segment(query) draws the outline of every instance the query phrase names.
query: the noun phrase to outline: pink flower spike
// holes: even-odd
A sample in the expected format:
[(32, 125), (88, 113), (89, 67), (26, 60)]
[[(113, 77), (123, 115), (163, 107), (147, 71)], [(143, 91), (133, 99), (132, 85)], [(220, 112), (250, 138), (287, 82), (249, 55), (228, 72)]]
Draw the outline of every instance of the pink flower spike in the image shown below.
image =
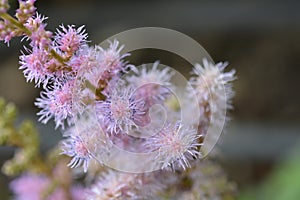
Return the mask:
[(10, 185), (11, 190), (13, 191), (17, 198), (15, 199), (23, 199), (40, 200), (43, 191), (45, 191), (50, 183), (48, 179), (44, 176), (26, 174), (19, 177), (11, 182)]
[(35, 105), (42, 109), (42, 110), (36, 114), (40, 116), (39, 120), (43, 123), (47, 123), (53, 117), (56, 124), (57, 129), (60, 125), (64, 130), (64, 120), (65, 120), (73, 115), (76, 108), (76, 106), (72, 100), (74, 88), (74, 81), (68, 81), (62, 85), (55, 85), (52, 91), (48, 88), (46, 88), (46, 90), (41, 92), (41, 97), (36, 99)]
[(123, 172), (119, 172), (111, 170), (110, 169), (107, 173), (103, 173), (98, 179), (94, 185), (89, 189), (91, 190), (87, 190), (87, 195), (88, 199), (95, 199), (120, 200), (139, 199), (137, 195), (139, 191), (143, 188), (142, 182), (137, 174), (128, 174)]
[(104, 101), (97, 102), (96, 108), (99, 113), (100, 117), (99, 118), (103, 125), (103, 127), (107, 127), (107, 131), (112, 134), (122, 132), (128, 133), (131, 127), (136, 125), (135, 121), (139, 121), (143, 117), (145, 112), (144, 109), (144, 102), (141, 100), (132, 98), (132, 89), (126, 89), (120, 92), (119, 89), (115, 89), (109, 97)]
[[(228, 64), (226, 61), (225, 63), (221, 62), (215, 64), (211, 62), (204, 58), (202, 64), (195, 64), (193, 71), (194, 76), (190, 79), (190, 83), (194, 88), (191, 94), (195, 91), (198, 98), (200, 111), (200, 116), (204, 116), (200, 120), (200, 125), (203, 133), (208, 129), (209, 123), (213, 123), (216, 125), (223, 126), (223, 120), (217, 120), (220, 119), (224, 119), (228, 120), (225, 115), (226, 115), (227, 109), (232, 109), (231, 101), (234, 95), (234, 92), (232, 88), (232, 83), (236, 78), (235, 74), (235, 70), (225, 71)], [(211, 116), (214, 116), (214, 122), (211, 121)]]
[(69, 162), (68, 167), (69, 165), (72, 169), (73, 168), (83, 165), (84, 171), (85, 172), (87, 172), (89, 162), (92, 157), (91, 153), (89, 151), (83, 141), (79, 136), (73, 136), (71, 135), (68, 139), (63, 142), (63, 151), (62, 153), (71, 157), (72, 157), (72, 160)]
[(37, 13), (35, 17), (30, 17), (24, 25), (26, 28), (30, 30), (31, 34), (31, 35), (24, 37), (31, 40), (31, 46), (34, 47), (39, 47), (44, 48), (45, 46), (49, 46), (51, 43), (52, 32), (44, 30), (47, 24), (43, 22), (48, 18), (43, 16), (42, 16)]
[(24, 50), (28, 51), (29, 55), (25, 55), (24, 52), (20, 57), (20, 65), (19, 69), (23, 70), (23, 73), (28, 83), (29, 82), (34, 81), (37, 86), (38, 86), (42, 83), (47, 84), (48, 80), (52, 77), (52, 73), (48, 70), (46, 66), (45, 66), (49, 59), (48, 54), (46, 51), (38, 48), (34, 48), (31, 50), (26, 49)]
[(120, 171), (108, 170), (107, 172), (103, 172), (100, 176), (92, 186), (86, 190), (86, 198), (93, 200), (97, 199), (102, 200), (130, 200), (155, 199), (160, 199), (159, 195), (164, 187), (153, 173), (138, 174), (121, 172)]
[[(43, 198), (47, 191), (51, 191), (46, 198), (47, 200), (63, 200), (67, 199), (67, 195), (66, 191), (61, 188), (63, 187), (59, 187), (53, 188), (53, 184), (49, 178), (43, 175), (28, 174), (24, 174), (19, 177), (15, 179), (10, 183), (10, 187), (14, 194), (14, 198), (12, 199), (23, 200), (38, 200), (45, 199), (45, 198)], [(71, 186), (70, 191), (70, 193), (72, 197), (72, 199), (77, 200), (84, 200), (84, 191), (82, 187), (78, 186)], [(55, 190), (49, 190), (50, 188)]]
[(9, 41), (14, 37), (17, 36), (17, 33), (15, 29), (11, 23), (6, 20), (2, 21), (0, 21), (0, 41), (2, 40), (9, 45)]
[(17, 9), (16, 13), (16, 17), (18, 18), (20, 22), (25, 22), (29, 17), (33, 16), (36, 10), (36, 6), (35, 8), (34, 4), (36, 0), (19, 0), (19, 9)]
[(170, 95), (170, 90), (168, 89), (172, 85), (170, 81), (173, 75), (169, 68), (159, 69), (158, 70), (159, 62), (155, 62), (151, 68), (147, 68), (147, 66), (143, 65), (140, 70), (133, 70), (137, 72), (134, 75), (127, 77), (127, 80), (132, 87), (136, 89), (133, 95), (137, 98), (142, 98), (145, 102), (146, 107), (149, 108), (155, 104), (162, 104)]
[(183, 168), (184, 170), (188, 167), (191, 167), (189, 160), (193, 160), (197, 158), (200, 153), (198, 149), (201, 145), (197, 140), (202, 136), (197, 134), (197, 130), (192, 129), (188, 128), (183, 128), (182, 123), (178, 123), (174, 125), (168, 124), (154, 136), (148, 139), (145, 143), (145, 147), (149, 149), (149, 151), (158, 151), (157, 158), (156, 156), (157, 161), (161, 163), (161, 167), (162, 169), (170, 167), (174, 170), (177, 168)]
[(115, 40), (112, 42), (109, 41), (110, 45), (109, 48), (104, 50), (103, 48), (99, 47), (98, 48), (100, 49), (101, 53), (101, 66), (104, 70), (104, 72), (101, 78), (103, 80), (107, 80), (112, 77), (118, 74), (119, 72), (124, 71), (125, 71), (127, 66), (127, 62), (124, 62), (123, 59), (131, 54), (127, 53), (123, 54), (121, 54), (121, 52), (124, 47), (125, 46), (120, 46), (119, 48), (119, 42)]
[(80, 47), (76, 53), (72, 56), (67, 64), (72, 67), (73, 70), (79, 74), (77, 75), (81, 77), (85, 77), (88, 75), (86, 74), (90, 74), (94, 77), (93, 79), (98, 81), (95, 82), (88, 79), (93, 85), (97, 85), (103, 70), (100, 66), (100, 54), (101, 54), (99, 49), (94, 47), (90, 47), (86, 44), (85, 44), (81, 46)]
[(69, 27), (65, 27), (62, 25), (61, 24), (60, 29), (57, 29), (57, 34), (56, 32), (55, 40), (56, 44), (60, 50), (69, 54), (69, 56), (70, 56), (79, 49), (79, 47), (87, 42), (87, 34), (85, 31), (84, 26), (82, 26), (77, 29), (73, 28), (76, 26), (72, 25), (67, 26)]
[(10, 6), (9, 5), (8, 0), (0, 0), (0, 14), (5, 13), (6, 13)]

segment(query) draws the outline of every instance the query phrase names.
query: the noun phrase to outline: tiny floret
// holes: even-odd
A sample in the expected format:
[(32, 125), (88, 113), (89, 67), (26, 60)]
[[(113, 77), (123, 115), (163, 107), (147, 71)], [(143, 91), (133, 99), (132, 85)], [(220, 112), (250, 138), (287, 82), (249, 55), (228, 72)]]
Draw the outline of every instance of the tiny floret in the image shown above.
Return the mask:
[(101, 79), (106, 80), (107, 80), (118, 74), (120, 72), (125, 71), (127, 67), (127, 63), (123, 59), (128, 56), (129, 56), (129, 53), (121, 54), (121, 52), (124, 47), (125, 46), (119, 46), (119, 42), (115, 40), (112, 42), (109, 41), (110, 45), (108, 49), (103, 49), (102, 47), (98, 46), (99, 51), (100, 49), (101, 55), (101, 67), (104, 69), (104, 73), (102, 74)]
[(85, 172), (87, 172), (89, 162), (92, 157), (90, 152), (87, 148), (80, 136), (73, 136), (71, 135), (68, 139), (63, 142), (63, 145), (62, 150), (63, 148), (63, 154), (70, 156), (73, 159), (69, 162), (68, 166), (69, 166), (72, 168), (77, 167), (83, 165), (84, 171)]
[(132, 89), (127, 89), (120, 91), (119, 89), (115, 89), (109, 97), (104, 101), (99, 101), (96, 106), (97, 112), (99, 113), (100, 117), (101, 124), (103, 124), (103, 127), (107, 127), (107, 131), (112, 134), (115, 133), (124, 132), (128, 133), (128, 132), (132, 126), (136, 126), (136, 122), (140, 121), (143, 116), (144, 112), (144, 102), (141, 100), (132, 98)]
[(85, 32), (84, 26), (82, 26), (77, 29), (76, 30), (74, 25), (73, 25), (65, 27), (66, 26), (61, 25), (60, 28), (61, 29), (57, 29), (57, 33), (55, 37), (55, 40), (56, 44), (60, 50), (68, 54), (68, 56), (72, 56), (72, 54), (78, 50), (79, 50), (80, 46), (86, 43), (87, 35)]
[(173, 75), (174, 75), (169, 68), (159, 69), (158, 70), (159, 62), (155, 62), (151, 68), (144, 65), (139, 69), (135, 69), (135, 74), (131, 76), (127, 77), (127, 80), (132, 87), (135, 88), (134, 96), (137, 98), (142, 98), (145, 102), (146, 107), (150, 107), (155, 104), (159, 104), (163, 103), (166, 98), (170, 95), (170, 90), (171, 85), (170, 81)]
[(152, 153), (154, 151), (158, 153), (156, 158), (161, 164), (162, 169), (170, 167), (174, 170), (179, 167), (185, 169), (190, 166), (189, 160), (193, 160), (197, 158), (199, 154), (199, 148), (201, 145), (199, 138), (202, 136), (198, 135), (196, 130), (189, 128), (184, 128), (181, 123), (177, 123), (174, 125), (168, 124), (155, 135), (147, 140), (144, 147), (148, 148)]
[(43, 110), (41, 110), (41, 111), (36, 114), (40, 116), (39, 120), (44, 123), (47, 123), (53, 117), (56, 124), (56, 128), (60, 126), (64, 129), (64, 120), (65, 120), (73, 115), (75, 110), (76, 110), (76, 106), (74, 103), (72, 98), (76, 90), (74, 87), (74, 81), (69, 81), (62, 85), (56, 85), (52, 88), (50, 89), (48, 88), (44, 89), (46, 90), (41, 92), (41, 97), (36, 99), (35, 105)]

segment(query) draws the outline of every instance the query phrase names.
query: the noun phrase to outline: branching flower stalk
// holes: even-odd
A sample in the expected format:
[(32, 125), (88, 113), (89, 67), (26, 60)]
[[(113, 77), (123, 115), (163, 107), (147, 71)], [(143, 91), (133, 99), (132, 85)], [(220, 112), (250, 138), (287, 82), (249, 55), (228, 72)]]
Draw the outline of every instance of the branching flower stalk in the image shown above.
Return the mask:
[[(55, 127), (61, 130), (65, 139), (44, 159), (40, 151), (38, 134), (31, 122), (25, 122), (18, 128), (14, 127), (15, 109), (11, 104), (5, 105), (4, 101), (0, 99), (0, 144), (15, 146), (20, 149), (12, 160), (6, 162), (3, 168), (4, 173), (10, 176), (22, 175), (11, 183), (11, 188), (17, 199), (73, 199), (77, 200), (88, 199), (126, 200), (139, 199), (176, 199), (174, 195), (182, 199), (197, 199), (207, 197), (220, 199), (225, 191), (233, 192), (233, 188), (224, 183), (220, 189), (214, 183), (227, 182), (226, 176), (218, 170), (221, 179), (217, 179), (204, 169), (206, 165), (196, 161), (201, 154), (201, 147), (210, 123), (221, 126), (227, 110), (231, 108), (231, 99), (233, 95), (231, 82), (235, 79), (235, 71), (225, 72), (226, 63), (213, 64), (205, 59), (199, 64), (195, 64), (192, 76), (188, 83), (193, 87), (189, 94), (196, 93), (197, 105), (200, 109), (200, 118), (197, 122), (192, 114), (185, 116), (188, 120), (181, 120), (180, 108), (174, 101), (172, 78), (174, 74), (169, 68), (159, 68), (159, 62), (155, 62), (149, 69), (146, 65), (139, 68), (126, 61), (130, 54), (123, 52), (123, 47), (117, 40), (109, 41), (109, 48), (104, 48), (98, 45), (88, 46), (88, 36), (83, 26), (77, 28), (73, 25), (59, 27), (55, 33), (46, 30), (45, 17), (37, 13), (34, 4), (36, 0), (19, 0), (19, 6), (14, 17), (8, 14), (9, 5), (7, 0), (0, 0), (0, 40), (8, 44), (13, 37), (21, 36), (23, 40), (29, 40), (29, 46), (24, 48), (20, 57), (20, 68), (28, 82), (34, 82), (36, 86), (43, 89), (35, 104), (40, 110), (37, 114), (41, 122), (45, 124), (51, 120), (55, 121)], [(159, 170), (151, 173), (131, 174), (109, 169), (104, 166), (109, 158), (111, 165), (119, 164), (127, 166), (144, 163), (131, 163), (130, 156), (118, 156), (115, 147), (131, 152), (155, 155), (146, 158), (149, 163)], [(158, 106), (168, 109), (166, 122), (162, 123), (162, 114), (153, 107)], [(85, 177), (86, 187), (75, 185), (73, 177)], [(184, 101), (191, 113), (195, 112), (190, 102), (191, 97), (187, 95)], [(174, 188), (187, 190), (183, 193), (174, 192)], [(209, 163), (207, 168), (214, 168), (214, 164)], [(208, 191), (207, 186), (217, 188)], [(182, 121), (189, 121), (188, 125)]]

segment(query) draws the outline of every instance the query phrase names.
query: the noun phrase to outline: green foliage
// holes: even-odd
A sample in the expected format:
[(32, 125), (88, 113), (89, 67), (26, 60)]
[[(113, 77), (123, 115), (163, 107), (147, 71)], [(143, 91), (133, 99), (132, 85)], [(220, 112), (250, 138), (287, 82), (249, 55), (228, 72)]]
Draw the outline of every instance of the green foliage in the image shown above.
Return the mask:
[(43, 194), (44, 199), (45, 199), (58, 188), (62, 188), (69, 197), (70, 187), (72, 178), (71, 175), (71, 170), (66, 166), (70, 159), (59, 154), (60, 149), (56, 147), (49, 151), (46, 156), (43, 156), (40, 151), (40, 139), (37, 130), (32, 122), (28, 121), (23, 121), (17, 128), (16, 125), (17, 109), (12, 103), (6, 103), (4, 99), (0, 98), (0, 145), (4, 145), (16, 147), (16, 150), (13, 158), (5, 162), (2, 168), (2, 172), (8, 176), (17, 176), (25, 172), (40, 174), (46, 175), (51, 182), (50, 186)]
[(7, 104), (6, 106), (6, 102), (3, 100), (5, 99), (0, 98), (0, 145), (6, 144), (9, 139), (9, 137), (13, 131), (13, 127), (17, 112), (15, 106), (12, 104)]
[(241, 195), (240, 200), (269, 200), (267, 199), (274, 200), (296, 200), (300, 199), (300, 159), (298, 154), (299, 148), (298, 149), (297, 154), (289, 157), (286, 161), (277, 166), (277, 167), (267, 180), (263, 183), (257, 188), (250, 189)]
[(26, 170), (37, 172), (42, 172), (46, 173), (50, 171), (47, 166), (43, 160), (40, 151), (40, 146), (38, 133), (33, 123), (29, 121), (25, 121), (21, 123), (19, 127), (16, 127), (15, 124), (17, 114), (17, 110), (15, 106), (10, 103), (6, 103), (4, 99), (0, 98), (0, 145), (4, 145), (18, 147), (15, 153), (13, 158), (5, 162), (2, 168), (3, 173), (9, 176), (15, 176), (21, 173)]

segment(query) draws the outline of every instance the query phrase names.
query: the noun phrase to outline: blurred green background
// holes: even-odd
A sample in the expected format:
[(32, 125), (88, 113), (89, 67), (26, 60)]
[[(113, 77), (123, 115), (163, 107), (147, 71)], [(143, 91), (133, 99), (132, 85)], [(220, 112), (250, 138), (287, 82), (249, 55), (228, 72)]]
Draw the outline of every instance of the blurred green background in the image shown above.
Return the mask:
[[(207, 1), (179, 1), (157, 0), (148, 1), (136, 0), (103, 1), (89, 0), (60, 0), (44, 1), (39, 0), (36, 4), (39, 12), (49, 17), (48, 21), (48, 28), (53, 31), (61, 24), (74, 24), (78, 26), (85, 24), (92, 44), (96, 44), (113, 35), (131, 28), (154, 26), (174, 29), (190, 36), (199, 42), (209, 53), (215, 62), (222, 61), (229, 61), (230, 67), (237, 70), (238, 79), (234, 84), (236, 95), (234, 102), (235, 109), (230, 114), (233, 119), (222, 136), (219, 147), (221, 163), (230, 179), (236, 182), (242, 200), (255, 199), (296, 200), (300, 199), (300, 162), (299, 158), (300, 134), (300, 68), (299, 64), (300, 48), (300, 2), (296, 0), (289, 0), (283, 1), (277, 0)], [(25, 83), (25, 79), (18, 67), (18, 58), (22, 46), (19, 39), (12, 39), (9, 49), (5, 44), (0, 43), (0, 96), (15, 103), (20, 109), (21, 118), (28, 118), (37, 119), (35, 115), (37, 110), (33, 105), (34, 100), (39, 94), (39, 89), (35, 88), (33, 84)], [(191, 67), (181, 59), (168, 53), (154, 50), (146, 50), (133, 53), (132, 61), (137, 64), (157, 60), (174, 67), (185, 74)], [(52, 146), (61, 137), (52, 124), (45, 126), (37, 123), (43, 139), (42, 143), (44, 150)], [(7, 177), (0, 175), (0, 199), (6, 199), (8, 194), (7, 189)], [(12, 155), (13, 150), (6, 147), (0, 147), (0, 158), (1, 162)], [(12, 1), (12, 10), (17, 7), (17, 1)]]

